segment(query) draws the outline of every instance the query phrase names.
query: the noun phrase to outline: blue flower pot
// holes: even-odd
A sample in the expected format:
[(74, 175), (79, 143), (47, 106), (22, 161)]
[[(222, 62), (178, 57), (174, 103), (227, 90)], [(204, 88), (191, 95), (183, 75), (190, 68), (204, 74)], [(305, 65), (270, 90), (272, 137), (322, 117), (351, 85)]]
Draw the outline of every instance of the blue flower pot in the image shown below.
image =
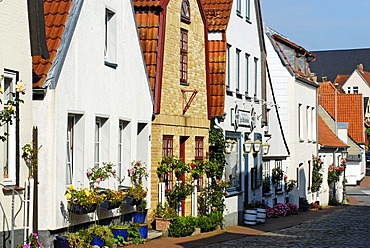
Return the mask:
[(145, 223), (146, 218), (147, 214), (147, 211), (142, 211), (144, 212), (134, 212), (133, 215), (133, 222), (136, 223)]
[(113, 228), (112, 231), (112, 232), (114, 236), (114, 238), (118, 238), (116, 237), (121, 236), (123, 237), (126, 242), (127, 240), (128, 230), (126, 229), (120, 229), (116, 228), (118, 229)]
[(91, 245), (95, 245), (101, 247), (105, 246), (104, 245), (104, 240), (98, 237), (94, 236), (94, 237), (91, 242)]
[(147, 239), (148, 235), (148, 225), (140, 225), (139, 230), (140, 230), (141, 238), (143, 239)]
[(56, 247), (59, 248), (69, 248), (68, 239), (66, 237), (60, 236), (56, 236)]
[(133, 202), (134, 198), (128, 196), (124, 198), (125, 204), (125, 205), (132, 206), (133, 204)]

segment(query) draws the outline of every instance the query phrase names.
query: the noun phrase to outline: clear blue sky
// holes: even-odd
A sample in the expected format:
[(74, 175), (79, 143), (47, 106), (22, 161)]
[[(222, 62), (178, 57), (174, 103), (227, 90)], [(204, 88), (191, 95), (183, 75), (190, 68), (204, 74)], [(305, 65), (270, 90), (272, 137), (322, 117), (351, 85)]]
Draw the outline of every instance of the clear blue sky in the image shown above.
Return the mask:
[(370, 48), (370, 0), (352, 0), (348, 1), (342, 0), (261, 0), (263, 22), (268, 26), (286, 37), (293, 42), (301, 46), (310, 51), (327, 50), (354, 49), (357, 48)]

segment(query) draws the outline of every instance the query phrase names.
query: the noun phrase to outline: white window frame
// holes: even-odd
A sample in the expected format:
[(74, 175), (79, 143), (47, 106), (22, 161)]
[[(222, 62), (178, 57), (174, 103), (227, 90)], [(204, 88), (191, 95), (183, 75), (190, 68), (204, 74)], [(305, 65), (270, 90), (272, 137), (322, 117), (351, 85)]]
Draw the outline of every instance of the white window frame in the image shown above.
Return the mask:
[(116, 62), (116, 29), (117, 23), (116, 18), (117, 20), (116, 14), (114, 11), (108, 8), (105, 8), (105, 32), (104, 36), (105, 36), (104, 58), (106, 62)]
[(249, 95), (249, 73), (250, 75), (249, 66), (249, 61), (250, 55), (246, 53), (245, 54), (245, 71), (246, 69), (245, 78), (245, 95)]
[(249, 21), (250, 21), (250, 0), (246, 0), (246, 11), (245, 16), (246, 14), (246, 20)]
[(347, 88), (347, 94), (350, 94), (351, 92), (351, 87), (349, 85)]
[(73, 115), (68, 115), (67, 124), (67, 129), (66, 150), (66, 185), (70, 185), (73, 184), (74, 180), (74, 172), (73, 174), (74, 168), (74, 146), (75, 120), (75, 116)]
[(231, 62), (231, 45), (227, 44), (227, 49), (226, 60), (227, 72), (226, 70), (227, 76), (226, 74), (227, 78), (226, 87), (228, 89), (230, 89), (231, 85), (231, 65), (230, 60)]
[(236, 0), (236, 12), (239, 17), (241, 14), (241, 0)]
[(353, 89), (353, 94), (359, 94), (359, 87), (357, 86), (353, 86), (352, 91)]
[(308, 142), (311, 142), (312, 140), (312, 138), (311, 133), (312, 135), (311, 127), (312, 129), (311, 124), (312, 124), (311, 117), (312, 116), (310, 112), (312, 107), (308, 106), (306, 108), (306, 122), (307, 134), (307, 138)]
[(253, 90), (255, 90), (254, 94), (255, 98), (258, 98), (258, 58), (254, 58), (254, 64), (255, 70), (254, 72), (255, 76), (255, 80), (254, 85), (255, 83), (255, 89)]
[(313, 107), (311, 107), (311, 128), (312, 126), (311, 131), (311, 136), (312, 142), (316, 142), (316, 115), (315, 108)]
[(240, 90), (241, 74), (241, 61), (240, 57), (241, 51), (240, 49), (236, 48), (236, 77), (237, 81), (236, 88), (236, 92), (239, 92)]
[[(2, 175), (5, 185), (16, 185), (17, 170), (16, 159), (16, 124), (15, 119), (12, 125), (8, 124), (2, 127), (2, 132), (6, 132), (10, 135), (6, 137), (6, 141), (3, 142), (3, 152), (2, 157), (3, 165), (2, 169), (3, 171)], [(15, 93), (15, 87), (17, 80), (17, 73), (9, 71), (4, 71), (4, 75), (3, 79), (1, 83), (1, 87), (4, 91), (2, 95), (3, 107), (6, 108), (8, 99), (12, 99), (12, 95), (8, 93)], [(6, 80), (10, 80), (10, 91), (6, 91), (5, 84)], [(4, 168), (7, 163), (8, 171), (6, 179), (5, 174)]]
[(299, 142), (303, 142), (304, 141), (303, 138), (303, 124), (304, 126), (303, 121), (303, 108), (301, 103), (299, 103), (298, 106), (298, 132)]
[(94, 145), (94, 166), (99, 166), (100, 168), (101, 162), (101, 146), (102, 128), (102, 122), (101, 118), (96, 118), (95, 122), (95, 126)]

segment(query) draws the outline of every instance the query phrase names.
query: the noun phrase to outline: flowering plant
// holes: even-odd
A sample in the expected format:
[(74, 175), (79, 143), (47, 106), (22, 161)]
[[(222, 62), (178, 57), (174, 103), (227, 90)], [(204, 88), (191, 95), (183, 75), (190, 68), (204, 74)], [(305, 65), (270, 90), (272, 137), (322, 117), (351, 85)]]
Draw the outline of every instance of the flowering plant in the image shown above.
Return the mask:
[(117, 191), (109, 189), (107, 189), (102, 195), (102, 196), (105, 201), (109, 201), (110, 203), (114, 205), (119, 203), (123, 202), (124, 199), (126, 194), (125, 192), (121, 190)]
[(137, 201), (139, 202), (147, 196), (148, 190), (148, 189), (143, 187), (143, 186), (139, 184), (140, 185), (133, 185), (129, 186), (127, 193), (127, 195), (133, 198)]
[(273, 168), (272, 171), (272, 175), (271, 179), (273, 184), (275, 187), (279, 184), (280, 184), (280, 183), (283, 178), (283, 172), (281, 168), (277, 167), (278, 168)]
[(267, 217), (272, 218), (270, 217), (276, 218), (280, 216), (287, 216), (293, 214), (298, 214), (299, 209), (297, 205), (290, 203), (282, 204), (284, 203), (280, 203), (271, 208), (268, 208), (266, 212)]
[(76, 204), (80, 205), (83, 209), (87, 210), (88, 209), (92, 206), (96, 204), (100, 204), (102, 203), (104, 199), (103, 195), (99, 193), (87, 188), (75, 189), (73, 185), (70, 185), (68, 189), (66, 190), (65, 195), (67, 200), (70, 205), (72, 204)]
[(141, 185), (143, 181), (144, 177), (146, 181), (146, 179), (150, 176), (149, 175), (146, 164), (144, 162), (140, 161), (133, 161), (129, 170), (128, 168), (128, 175), (131, 179), (132, 184), (135, 185)]
[(89, 180), (90, 184), (90, 188), (99, 187), (100, 182), (101, 182), (107, 179), (112, 176), (114, 177), (116, 176), (116, 172), (113, 168), (114, 165), (111, 163), (103, 162), (103, 165), (104, 166), (100, 167), (97, 165), (93, 166), (95, 167), (89, 168), (86, 172), (86, 174)]
[(346, 160), (344, 159), (342, 159), (340, 165), (336, 167), (335, 166), (333, 162), (329, 167), (328, 172), (328, 184), (335, 183), (333, 182), (338, 182), (341, 175), (345, 169), (346, 167)]
[(294, 186), (295, 188), (297, 184), (297, 181), (293, 179), (288, 180), (287, 176), (285, 174), (284, 177), (285, 190), (287, 193), (293, 190)]
[(190, 163), (190, 171), (192, 175), (193, 179), (198, 179), (198, 178), (203, 176), (204, 172), (204, 166), (203, 161), (195, 161)]
[[(9, 92), (8, 95), (6, 104), (7, 106), (3, 108), (0, 112), (0, 127), (4, 125), (9, 123), (11, 125), (13, 124), (13, 120), (17, 115), (15, 110), (18, 105), (19, 107), (19, 103), (24, 103), (24, 101), (18, 97), (19, 93), (24, 94), (26, 90), (26, 86), (21, 80), (17, 82), (15, 86), (16, 92)], [(4, 131), (4, 135), (0, 135), (0, 140), (4, 142), (9, 134), (5, 132)], [(3, 81), (4, 76), (2, 74), (0, 77), (0, 81)], [(0, 88), (0, 94), (3, 94), (3, 90), (4, 89)], [(1, 99), (0, 100), (0, 104), (2, 104), (3, 103)]]
[(21, 245), (17, 245), (17, 248), (41, 248), (43, 247), (41, 242), (38, 241), (38, 234), (36, 233), (31, 233), (28, 237), (26, 243), (27, 244)]

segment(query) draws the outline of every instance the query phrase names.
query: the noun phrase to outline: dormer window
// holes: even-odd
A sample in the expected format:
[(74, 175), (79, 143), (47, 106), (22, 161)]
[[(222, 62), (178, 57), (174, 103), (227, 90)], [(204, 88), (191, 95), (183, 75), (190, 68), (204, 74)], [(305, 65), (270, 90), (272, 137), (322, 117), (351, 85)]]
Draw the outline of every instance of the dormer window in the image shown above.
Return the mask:
[(181, 21), (188, 24), (190, 23), (190, 7), (189, 2), (188, 0), (184, 0), (182, 1), (181, 12)]

